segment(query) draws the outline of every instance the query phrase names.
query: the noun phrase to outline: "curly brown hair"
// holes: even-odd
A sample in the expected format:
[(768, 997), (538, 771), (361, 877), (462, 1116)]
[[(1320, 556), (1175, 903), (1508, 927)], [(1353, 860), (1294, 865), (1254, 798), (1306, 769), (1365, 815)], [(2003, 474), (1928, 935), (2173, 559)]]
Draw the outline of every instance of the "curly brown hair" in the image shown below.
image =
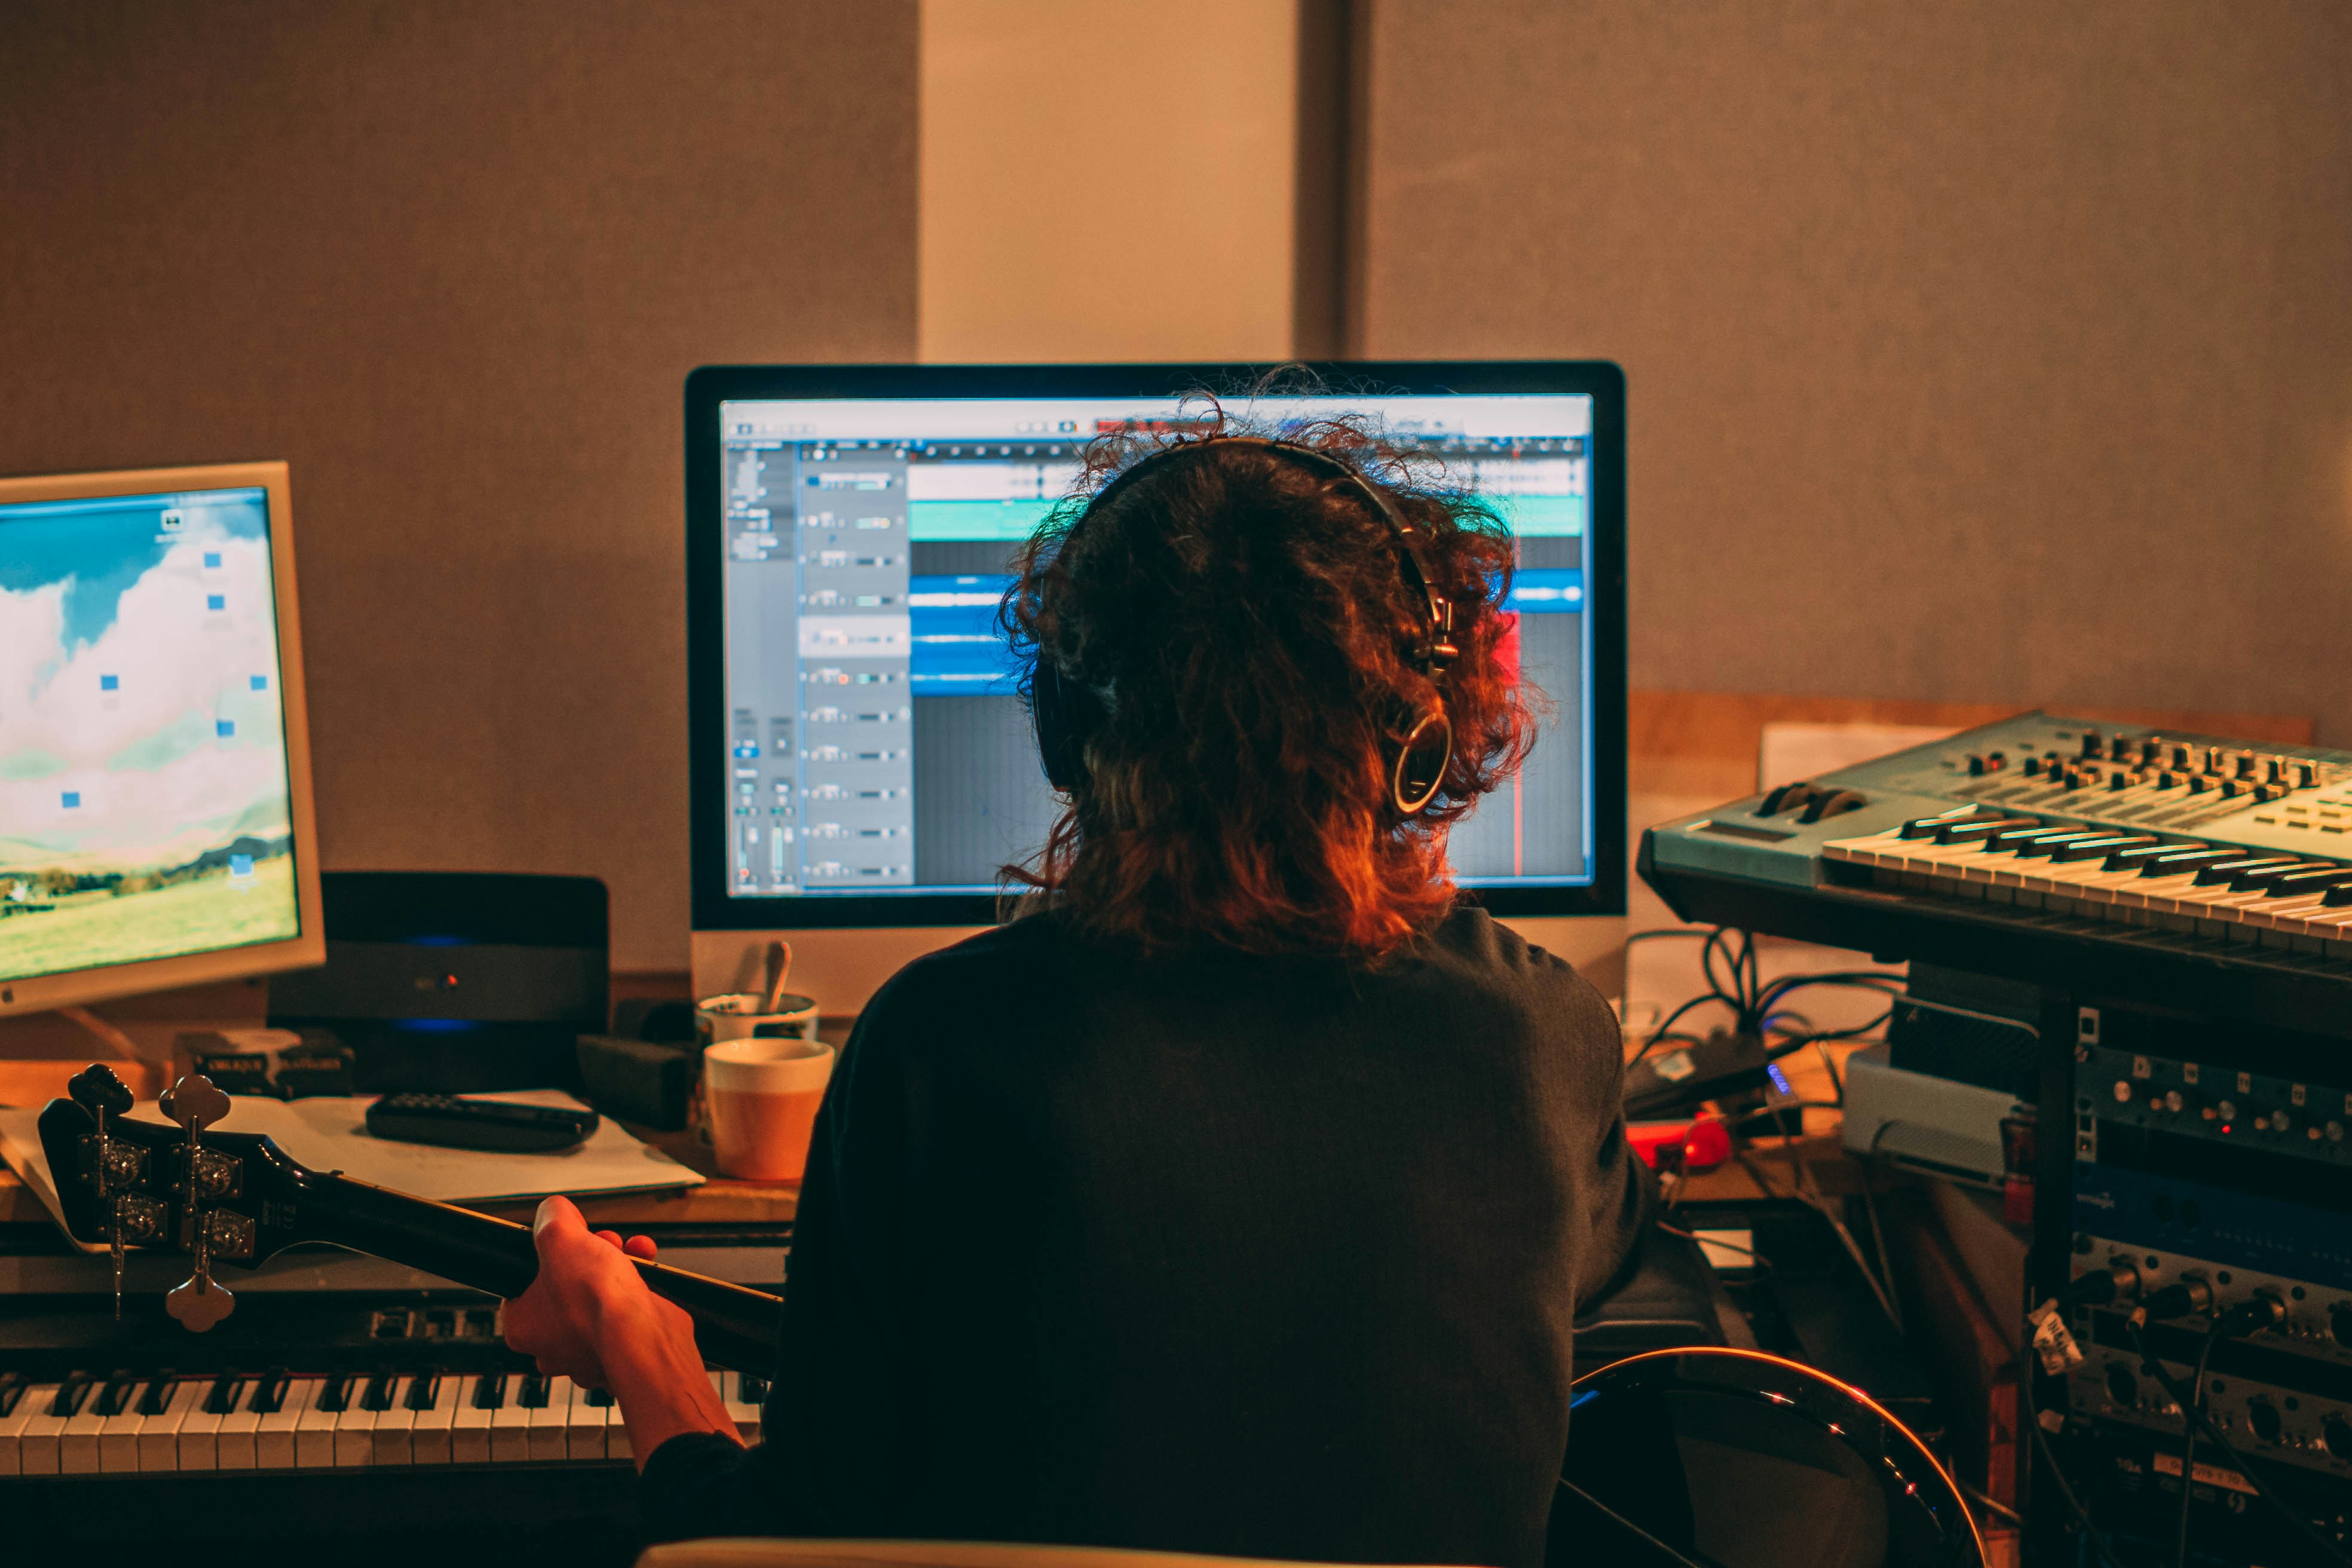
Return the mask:
[[(1534, 693), (1517, 677), (1513, 621), (1503, 613), (1516, 552), (1507, 525), (1474, 496), (1415, 479), (1411, 457), (1351, 420), (1328, 420), (1278, 436), (1349, 464), (1383, 490), (1419, 533), (1431, 588), (1452, 600), (1457, 658), (1436, 684), (1410, 658), (1428, 609), (1401, 572), (1391, 530), (1360, 492), (1264, 444), (1219, 438), (1256, 433), (1212, 403), (1207, 417), (1170, 429), (1104, 437), (1090, 446), (1081, 481), (1019, 552), (999, 618), (1034, 687), (1038, 659), (1098, 697), (1102, 716), (1079, 738), (1086, 779), (1070, 790), (1043, 850), (1026, 866), (1004, 868), (1010, 881), (1048, 893), (1090, 932), (1152, 949), (1209, 942), (1256, 952), (1323, 952), (1373, 960), (1400, 947), (1453, 905), (1446, 830), (1520, 764), (1532, 741)], [(1443, 706), (1454, 742), (1436, 798), (1418, 816), (1402, 819), (1390, 799), (1390, 763), (1415, 717)], [(1139, 473), (1096, 506), (1122, 474), (1173, 447), (1190, 451)]]

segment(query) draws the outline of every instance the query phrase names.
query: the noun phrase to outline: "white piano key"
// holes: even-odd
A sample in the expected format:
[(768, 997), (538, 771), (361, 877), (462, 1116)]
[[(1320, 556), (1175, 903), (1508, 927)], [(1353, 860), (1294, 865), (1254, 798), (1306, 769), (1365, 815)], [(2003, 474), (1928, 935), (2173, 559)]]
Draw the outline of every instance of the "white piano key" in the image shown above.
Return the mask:
[(727, 1413), (735, 1425), (738, 1436), (747, 1445), (759, 1442), (761, 1414), (761, 1405), (743, 1399), (741, 1392), (741, 1373), (729, 1370), (722, 1374), (721, 1397)]
[(67, 1418), (59, 1436), (59, 1474), (96, 1474), (100, 1472), (100, 1434), (107, 1419), (98, 1412), (105, 1384), (101, 1383), (85, 1386), (75, 1413)]
[(417, 1465), (446, 1465), (452, 1460), (452, 1427), (458, 1392), (464, 1380), (452, 1374), (426, 1374), (430, 1403), (427, 1408), (415, 1413), (411, 1443), (411, 1462)]
[(373, 1433), (380, 1413), (368, 1407), (370, 1391), (375, 1380), (373, 1373), (353, 1378), (348, 1406), (337, 1415), (334, 1442), (334, 1468), (364, 1468), (373, 1461)]
[(160, 1412), (152, 1407), (159, 1402), (152, 1388), (149, 1395), (150, 1410), (139, 1432), (139, 1466), (141, 1472), (174, 1472), (179, 1467), (178, 1436), (180, 1427), (206, 1388), (206, 1380), (193, 1377), (175, 1380), (160, 1401)]
[(503, 1404), (492, 1413), (489, 1426), (490, 1460), (495, 1463), (525, 1462), (530, 1458), (530, 1433), (533, 1411), (519, 1404), (523, 1382), (521, 1373), (506, 1375)]
[(407, 1407), (407, 1398), (415, 1380), (411, 1376), (402, 1376), (394, 1382), (392, 1406), (378, 1415), (373, 1431), (373, 1463), (379, 1466), (408, 1467), (414, 1463), (414, 1428), (415, 1413)]
[(177, 1466), (182, 1472), (209, 1473), (219, 1469), (217, 1438), (224, 1414), (211, 1408), (215, 1378), (192, 1379), (198, 1391), (196, 1399), (182, 1421), (177, 1438)]
[(336, 1412), (322, 1407), (336, 1379), (328, 1377), (314, 1380), (295, 1424), (296, 1460), (298, 1468), (332, 1468), (335, 1463), (335, 1435), (340, 1417)]
[(574, 1384), (572, 1392), (567, 1428), (566, 1458), (575, 1460), (590, 1459), (602, 1460), (607, 1457), (607, 1431), (612, 1407), (589, 1403), (595, 1391), (583, 1384)]
[(478, 1406), (475, 1402), (483, 1380), (478, 1374), (444, 1380), (458, 1387), (451, 1415), (449, 1461), (456, 1464), (487, 1464), (492, 1458), (490, 1438), (493, 1412)]
[(634, 1457), (625, 1416), (617, 1404), (607, 1408), (606, 1447), (605, 1452), (607, 1459), (628, 1460)]
[(530, 1412), (529, 1447), (530, 1458), (537, 1462), (565, 1459), (568, 1447), (567, 1433), (573, 1384), (568, 1377), (555, 1376), (548, 1378), (548, 1403)]
[(16, 1462), (25, 1477), (53, 1477), (57, 1472), (57, 1438), (66, 1432), (66, 1417), (51, 1412), (62, 1383), (44, 1383), (25, 1396), (34, 1412), (24, 1424), (24, 1431), (16, 1435)]
[(45, 1468), (33, 1466), (26, 1436), (37, 1417), (47, 1410), (60, 1385), (53, 1384), (35, 1384), (22, 1389), (12, 1410), (0, 1419), (0, 1477), (25, 1474), (54, 1474), (56, 1468), (53, 1460)]
[(277, 1410), (260, 1413), (256, 1436), (256, 1467), (265, 1469), (289, 1469), (297, 1467), (297, 1429), (303, 1413), (314, 1399), (322, 1378), (292, 1378), (288, 1381)]
[(105, 1418), (99, 1433), (100, 1468), (102, 1473), (135, 1473), (139, 1468), (139, 1433), (146, 1418), (140, 1407), (150, 1384), (142, 1378), (133, 1389), (118, 1413)]
[(257, 1436), (261, 1417), (251, 1406), (265, 1380), (261, 1377), (241, 1378), (235, 1390), (234, 1409), (221, 1417), (217, 1436), (217, 1467), (224, 1470), (245, 1470), (258, 1468)]

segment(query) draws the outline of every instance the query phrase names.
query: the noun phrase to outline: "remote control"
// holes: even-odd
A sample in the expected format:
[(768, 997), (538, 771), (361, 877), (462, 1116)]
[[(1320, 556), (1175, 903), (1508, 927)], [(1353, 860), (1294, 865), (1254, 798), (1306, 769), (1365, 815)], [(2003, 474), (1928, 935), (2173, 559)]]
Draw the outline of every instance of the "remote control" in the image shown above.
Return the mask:
[(473, 1150), (509, 1152), (554, 1152), (578, 1146), (595, 1130), (601, 1119), (595, 1111), (420, 1093), (399, 1093), (382, 1096), (370, 1106), (364, 1117), (369, 1132), (378, 1138)]

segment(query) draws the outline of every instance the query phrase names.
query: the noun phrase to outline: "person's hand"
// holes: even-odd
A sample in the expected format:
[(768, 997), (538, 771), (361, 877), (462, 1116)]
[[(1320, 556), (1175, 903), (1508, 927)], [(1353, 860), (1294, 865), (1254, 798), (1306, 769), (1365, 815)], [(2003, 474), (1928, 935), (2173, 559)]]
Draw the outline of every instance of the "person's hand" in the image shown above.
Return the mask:
[(506, 1304), (503, 1330), (509, 1347), (534, 1357), (540, 1371), (614, 1393), (640, 1466), (668, 1437), (693, 1431), (740, 1439), (705, 1373), (690, 1314), (649, 1290), (631, 1258), (652, 1258), (656, 1248), (647, 1237), (589, 1231), (576, 1205), (560, 1195), (543, 1200), (532, 1226), (541, 1268), (530, 1289)]
[(507, 1304), (503, 1322), (509, 1346), (534, 1357), (541, 1373), (563, 1375), (592, 1387), (609, 1387), (600, 1344), (615, 1331), (646, 1331), (681, 1336), (690, 1351), (693, 1323), (684, 1310), (653, 1295), (628, 1258), (653, 1258), (657, 1248), (650, 1238), (640, 1236), (624, 1240), (615, 1231), (589, 1232), (577, 1206), (565, 1197), (552, 1196), (543, 1201), (532, 1225), (541, 1269), (531, 1287)]

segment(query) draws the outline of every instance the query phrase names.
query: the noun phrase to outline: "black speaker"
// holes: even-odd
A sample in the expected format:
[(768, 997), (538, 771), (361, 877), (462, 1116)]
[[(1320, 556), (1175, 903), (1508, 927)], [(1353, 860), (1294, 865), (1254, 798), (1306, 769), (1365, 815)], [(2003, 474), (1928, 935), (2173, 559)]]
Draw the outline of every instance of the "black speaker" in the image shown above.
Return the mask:
[(606, 887), (594, 878), (510, 874), (345, 871), (321, 874), (326, 964), (271, 979), (268, 1022), (275, 1026), (327, 1031), (354, 1051), (354, 1085), (362, 1093), (408, 1090), (462, 1092), (531, 1088), (579, 1088), (576, 1037), (605, 1031), (609, 1002), (609, 909)]

